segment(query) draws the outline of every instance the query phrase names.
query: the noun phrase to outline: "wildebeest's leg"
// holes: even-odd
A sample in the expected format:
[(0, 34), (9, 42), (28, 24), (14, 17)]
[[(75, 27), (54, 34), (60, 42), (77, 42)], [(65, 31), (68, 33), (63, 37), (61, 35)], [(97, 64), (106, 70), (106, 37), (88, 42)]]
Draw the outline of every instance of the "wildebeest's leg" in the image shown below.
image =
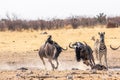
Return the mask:
[(95, 65), (94, 58), (92, 54), (90, 52), (89, 59), (91, 68), (92, 67)]
[(46, 71), (46, 69), (45, 62), (43, 58), (44, 57), (40, 57), (44, 65)]
[(58, 59), (55, 60), (57, 64), (58, 65), (54, 68), (57, 69), (59, 64)]
[(91, 58), (92, 58), (90, 54), (88, 58), (89, 58), (88, 61), (89, 59), (89, 64), (92, 68), (92, 65), (93, 67), (92, 60)]
[(49, 59), (49, 61), (51, 65), (53, 70), (54, 70), (55, 67), (54, 64), (53, 64), (51, 59)]
[(93, 58), (92, 60), (92, 56), (90, 60), (91, 65), (89, 66), (93, 67), (95, 64)]
[(90, 64), (88, 60), (84, 60), (83, 63), (87, 65), (87, 66), (90, 65)]
[(93, 66), (91, 58), (89, 59), (90, 63), (91, 68)]
[(93, 55), (91, 55), (91, 59), (93, 63), (94, 66), (95, 64), (95, 63)]

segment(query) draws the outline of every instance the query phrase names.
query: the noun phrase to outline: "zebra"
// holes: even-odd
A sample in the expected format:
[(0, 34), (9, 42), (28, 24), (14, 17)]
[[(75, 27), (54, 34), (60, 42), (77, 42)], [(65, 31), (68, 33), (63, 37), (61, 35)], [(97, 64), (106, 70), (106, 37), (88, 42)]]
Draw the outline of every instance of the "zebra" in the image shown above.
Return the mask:
[(106, 47), (104, 39), (106, 38), (104, 38), (105, 32), (98, 32), (98, 33), (100, 37), (100, 39), (98, 41), (97, 39), (94, 45), (95, 49), (94, 47), (94, 52), (95, 50), (97, 60), (99, 60), (99, 62), (102, 66), (102, 60), (101, 60), (104, 54), (104, 60), (106, 64), (107, 69), (108, 68), (107, 59), (107, 47)]
[(95, 36), (92, 36), (91, 40), (95, 41), (94, 42), (94, 50), (93, 50), (96, 56), (97, 61), (98, 59), (98, 50), (97, 50), (100, 42), (99, 39), (95, 39)]

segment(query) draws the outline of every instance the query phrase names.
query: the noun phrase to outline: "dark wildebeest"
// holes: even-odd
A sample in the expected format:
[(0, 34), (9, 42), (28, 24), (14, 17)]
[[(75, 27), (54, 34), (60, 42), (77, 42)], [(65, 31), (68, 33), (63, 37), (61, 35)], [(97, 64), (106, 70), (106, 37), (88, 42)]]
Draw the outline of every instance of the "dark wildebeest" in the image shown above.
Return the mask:
[[(47, 58), (51, 65), (53, 70), (58, 68), (59, 62), (58, 63), (58, 58), (59, 54), (63, 51), (61, 50), (67, 50), (67, 48), (65, 49), (63, 49), (60, 45), (55, 42), (52, 44), (51, 44), (47, 42), (47, 43), (41, 46), (39, 52), (40, 59), (41, 59), (45, 67), (45, 62), (43, 58)], [(57, 64), (56, 68), (53, 63), (52, 64), (52, 60), (55, 60)]]
[(84, 64), (88, 65), (92, 66), (91, 67), (95, 65), (93, 54), (92, 55), (93, 52), (90, 46), (88, 45), (84, 42), (86, 44), (84, 44), (80, 42), (75, 42), (75, 43), (71, 45), (71, 42), (69, 45), (70, 48), (75, 49), (76, 59), (78, 62), (82, 59)]

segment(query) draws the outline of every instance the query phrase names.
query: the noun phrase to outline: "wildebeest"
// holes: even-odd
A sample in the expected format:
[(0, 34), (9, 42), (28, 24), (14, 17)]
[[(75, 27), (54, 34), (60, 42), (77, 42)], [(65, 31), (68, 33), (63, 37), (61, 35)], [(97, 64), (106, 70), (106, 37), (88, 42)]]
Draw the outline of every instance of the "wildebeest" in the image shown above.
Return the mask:
[(80, 42), (75, 42), (75, 43), (71, 45), (71, 42), (69, 45), (70, 48), (75, 49), (76, 59), (79, 63), (80, 60), (83, 60), (83, 63), (87, 65), (90, 65), (91, 67), (95, 65), (93, 54), (92, 55), (93, 52), (90, 46), (88, 45), (84, 42), (86, 44), (84, 44)]
[[(41, 59), (45, 67), (45, 62), (43, 58), (47, 58), (51, 65), (53, 70), (58, 68), (59, 62), (58, 61), (58, 57), (62, 51), (63, 50), (67, 50), (67, 48), (65, 49), (62, 48), (59, 44), (55, 42), (52, 44), (51, 44), (47, 42), (47, 43), (41, 46), (39, 52), (40, 59)], [(55, 60), (57, 64), (56, 68), (55, 66), (52, 62), (52, 60)]]
[(120, 48), (120, 46), (119, 46), (115, 48), (113, 48), (110, 44), (110, 48), (113, 50), (116, 50)]

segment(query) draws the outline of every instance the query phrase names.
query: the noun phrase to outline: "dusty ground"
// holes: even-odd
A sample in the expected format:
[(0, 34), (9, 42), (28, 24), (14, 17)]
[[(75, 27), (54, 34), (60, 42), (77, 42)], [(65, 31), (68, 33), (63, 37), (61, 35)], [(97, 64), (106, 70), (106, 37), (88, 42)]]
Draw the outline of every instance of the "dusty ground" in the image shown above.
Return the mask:
[[(114, 69), (120, 67), (120, 54), (119, 56), (120, 49), (114, 51), (109, 48), (109, 45), (114, 45), (112, 46), (116, 47), (120, 45), (120, 39), (119, 32), (120, 34), (120, 29), (109, 29), (99, 28), (89, 29), (83, 28), (85, 29), (78, 29), (72, 30), (74, 29), (66, 29), (56, 30), (46, 31), (48, 30), (45, 31), (49, 34), (42, 34), (44, 31), (37, 31), (29, 32), (31, 31), (17, 32), (0, 32), (0, 80), (65, 80), (74, 78), (72, 79), (75, 80), (101, 80), (105, 79), (110, 80), (119, 80), (120, 78), (120, 69)], [(81, 63), (76, 62), (74, 52), (74, 50), (70, 49), (69, 49), (66, 51), (64, 51), (60, 54), (59, 59), (60, 64), (58, 70), (52, 71), (51, 68), (50, 64), (47, 62), (47, 58), (45, 61), (46, 61), (46, 64), (47, 70), (45, 70), (43, 65), (38, 55), (38, 53), (37, 49), (39, 49), (40, 45), (42, 45), (46, 39), (48, 35), (50, 34), (53, 36), (53, 40), (54, 40), (59, 43), (63, 48), (68, 47), (69, 42), (82, 41), (80, 42), (85, 41), (93, 48), (93, 46), (94, 42), (90, 40), (92, 36), (96, 36), (94, 37), (99, 38), (98, 33), (100, 31), (104, 31), (106, 32), (105, 36), (105, 40), (108, 50), (108, 64), (110, 69), (107, 71), (91, 71), (89, 67)], [(27, 70), (18, 70), (19, 68), (23, 68), (22, 67), (29, 69)], [(80, 69), (78, 70), (72, 70), (74, 69)]]

